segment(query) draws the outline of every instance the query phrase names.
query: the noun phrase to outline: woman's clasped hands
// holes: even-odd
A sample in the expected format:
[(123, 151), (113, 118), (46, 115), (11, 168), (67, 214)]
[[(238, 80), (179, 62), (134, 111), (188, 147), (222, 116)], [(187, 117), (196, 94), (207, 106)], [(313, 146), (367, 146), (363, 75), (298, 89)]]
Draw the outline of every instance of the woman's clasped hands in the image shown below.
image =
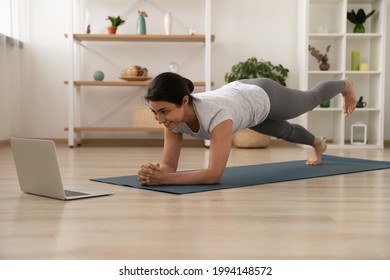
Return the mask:
[(143, 185), (160, 185), (163, 173), (160, 168), (160, 164), (158, 163), (156, 164), (148, 163), (142, 165), (138, 173), (138, 181)]

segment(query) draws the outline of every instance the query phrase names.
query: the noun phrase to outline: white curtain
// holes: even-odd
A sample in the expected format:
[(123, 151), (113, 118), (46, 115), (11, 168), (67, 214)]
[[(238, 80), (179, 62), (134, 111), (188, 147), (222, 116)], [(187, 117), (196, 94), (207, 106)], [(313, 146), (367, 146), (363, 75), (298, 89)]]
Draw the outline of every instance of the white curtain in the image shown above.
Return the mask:
[(28, 76), (25, 71), (27, 59), (26, 50), (26, 40), (28, 37), (28, 0), (15, 0), (11, 2), (11, 9), (9, 10), (11, 21), (10, 31), (8, 35), (0, 34), (0, 141), (8, 139), (12, 136), (16, 136), (20, 134), (21, 128), (21, 97), (23, 89), (28, 87), (24, 80), (24, 76)]
[(21, 52), (23, 52), (23, 44), (19, 41), (8, 36), (0, 34), (0, 140), (8, 139), (11, 136), (17, 134), (20, 127), (20, 105), (21, 85), (22, 81), (21, 76)]

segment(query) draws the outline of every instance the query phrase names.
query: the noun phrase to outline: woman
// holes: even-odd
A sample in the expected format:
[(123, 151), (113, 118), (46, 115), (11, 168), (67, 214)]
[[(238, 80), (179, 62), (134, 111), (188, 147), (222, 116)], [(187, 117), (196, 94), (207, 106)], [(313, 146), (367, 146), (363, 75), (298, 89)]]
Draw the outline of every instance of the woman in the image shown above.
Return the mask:
[[(150, 163), (142, 165), (138, 173), (138, 179), (141, 184), (148, 185), (181, 184), (219, 184), (229, 157), (232, 139), (232, 133), (245, 128), (249, 128), (255, 131), (291, 142), (313, 146), (312, 154), (306, 165), (318, 165), (321, 161), (321, 155), (326, 149), (327, 145), (300, 125), (291, 124), (287, 121), (311, 110), (323, 102), (329, 100), (341, 92), (343, 99), (343, 111), (345, 116), (351, 115), (356, 106), (356, 99), (352, 80), (347, 78), (343, 81), (329, 81), (321, 82), (312, 89), (306, 92), (287, 88), (269, 79), (261, 78), (237, 81), (228, 84), (216, 90), (192, 95), (194, 86), (191, 81), (177, 74), (168, 72), (161, 74), (154, 78), (149, 87), (145, 98), (157, 121), (165, 126), (164, 133), (164, 147), (161, 163), (154, 164)], [(210, 139), (210, 151), (208, 168), (187, 172), (176, 172), (180, 154), (183, 132), (197, 138)]]

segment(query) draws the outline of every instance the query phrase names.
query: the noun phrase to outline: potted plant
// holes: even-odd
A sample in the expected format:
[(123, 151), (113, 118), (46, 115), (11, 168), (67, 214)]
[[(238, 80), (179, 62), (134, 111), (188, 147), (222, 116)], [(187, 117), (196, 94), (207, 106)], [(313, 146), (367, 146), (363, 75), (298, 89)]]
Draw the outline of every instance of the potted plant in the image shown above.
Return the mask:
[(319, 66), (319, 67), (321, 71), (325, 71), (329, 70), (330, 66), (328, 62), (328, 58), (327, 53), (329, 53), (329, 52), (331, 45), (328, 45), (324, 54), (321, 54), (319, 50), (318, 50), (314, 47), (310, 45), (309, 45), (308, 49), (312, 56), (316, 58), (318, 62), (321, 62)]
[[(256, 78), (260, 77), (269, 78), (277, 82), (282, 85), (286, 86), (286, 79), (288, 75), (289, 69), (285, 68), (280, 64), (279, 65), (275, 65), (269, 61), (259, 61), (257, 58), (253, 57), (248, 59), (244, 62), (240, 62), (232, 66), (231, 72), (225, 74), (225, 81), (229, 83), (230, 82), (242, 79), (247, 79)], [(243, 148), (260, 148), (267, 147), (271, 141), (271, 137), (254, 131), (250, 129), (244, 129), (244, 130), (236, 132), (233, 137), (233, 143), (236, 147)]]
[(365, 11), (363, 9), (359, 9), (357, 13), (352, 9), (351, 12), (347, 12), (347, 18), (351, 23), (355, 24), (355, 26), (353, 30), (353, 33), (365, 33), (365, 28), (363, 24), (364, 24), (367, 19), (375, 13), (375, 9), (370, 12), (370, 13), (366, 15)]
[(245, 79), (261, 77), (269, 78), (285, 86), (286, 84), (285, 80), (288, 74), (289, 70), (285, 68), (281, 65), (274, 65), (269, 61), (259, 61), (254, 57), (248, 59), (244, 62), (240, 62), (237, 64), (232, 66), (231, 72), (225, 74), (225, 81), (230, 82), (241, 79)]
[(123, 19), (119, 16), (115, 17), (111, 16), (107, 16), (109, 17), (105, 20), (110, 20), (111, 24), (111, 26), (107, 27), (108, 33), (111, 34), (116, 34), (116, 33), (118, 26), (119, 26), (125, 23), (125, 20)]

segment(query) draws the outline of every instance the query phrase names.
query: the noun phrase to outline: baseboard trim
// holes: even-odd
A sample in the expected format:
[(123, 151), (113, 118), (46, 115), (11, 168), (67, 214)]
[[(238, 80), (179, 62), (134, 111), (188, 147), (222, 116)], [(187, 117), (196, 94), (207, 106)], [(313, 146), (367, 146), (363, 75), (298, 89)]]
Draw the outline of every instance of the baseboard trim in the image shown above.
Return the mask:
[[(95, 147), (118, 146), (141, 147), (163, 147), (164, 141), (163, 139), (97, 139), (90, 138), (82, 140), (81, 147), (87, 146), (88, 147), (94, 146)], [(192, 139), (183, 139), (182, 147), (204, 147), (204, 140)], [(66, 139), (64, 143), (68, 143)]]
[[(118, 147), (122, 146), (127, 147), (163, 147), (163, 139), (116, 139), (110, 138), (104, 139), (96, 138), (86, 138), (82, 140), (80, 147), (110, 147), (108, 146)], [(205, 147), (204, 140), (196, 139), (183, 139), (182, 147)], [(43, 139), (52, 140), (58, 145), (68, 145), (68, 140), (64, 138), (33, 138), (38, 139)], [(10, 146), (10, 140), (0, 140), (0, 146)]]
[[(83, 139), (82, 146), (122, 146), (145, 147), (163, 147), (163, 139)], [(194, 139), (183, 139), (183, 147), (204, 147), (204, 140)], [(287, 142), (276, 139), (271, 139), (270, 147), (287, 147), (295, 145)], [(67, 145), (67, 139), (51, 138), (56, 144)], [(0, 140), (0, 146), (9, 146), (10, 144), (9, 138), (5, 140)], [(384, 148), (390, 148), (390, 140), (384, 140)]]

